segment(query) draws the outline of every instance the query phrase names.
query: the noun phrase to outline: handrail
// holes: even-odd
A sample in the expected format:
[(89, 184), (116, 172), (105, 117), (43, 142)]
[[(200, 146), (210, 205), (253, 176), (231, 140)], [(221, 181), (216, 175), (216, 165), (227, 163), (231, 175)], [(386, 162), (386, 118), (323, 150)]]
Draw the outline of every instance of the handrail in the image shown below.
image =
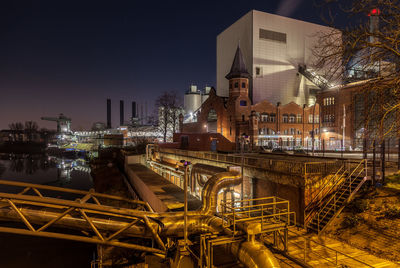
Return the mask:
[[(345, 165), (342, 165), (341, 167), (332, 178), (325, 183), (323, 187), (318, 193), (309, 203), (304, 210), (305, 215), (304, 220), (304, 225), (306, 226), (311, 218), (316, 214), (316, 210), (319, 209), (317, 205), (313, 204), (317, 198), (332, 181), (334, 181), (332, 186), (330, 188), (326, 193), (325, 196), (327, 196), (332, 193), (332, 190), (336, 187), (338, 187), (338, 183), (341, 181), (347, 170), (345, 169)], [(335, 177), (339, 174), (338, 173), (343, 170), (339, 177), (335, 181)], [(307, 214), (307, 212), (311, 207), (311, 209)]]
[[(288, 230), (288, 232), (292, 233), (302, 238), (306, 241), (309, 241), (325, 248), (334, 252), (336, 256), (336, 261), (335, 265), (337, 265), (337, 259), (338, 261), (337, 254), (339, 254), (344, 256), (347, 258), (349, 258), (361, 264), (365, 265), (369, 267), (374, 267), (371, 265), (366, 263), (347, 254), (330, 247), (316, 241), (312, 239), (305, 237), (302, 235), (291, 230)], [(302, 249), (300, 246), (295, 243), (292, 244), (294, 245), (300, 249)], [(321, 255), (316, 253), (316, 252), (312, 252), (315, 254), (319, 256)], [(332, 262), (331, 261), (325, 258), (323, 259), (325, 259), (330, 262)], [(306, 255), (306, 251), (303, 252), (305, 252), (305, 257)], [(307, 247), (305, 247), (305, 250), (306, 250)], [(305, 259), (305, 263), (307, 263), (306, 261)]]
[[(353, 170), (347, 178), (350, 178), (349, 184), (342, 192), (339, 196), (333, 195), (325, 204), (320, 210), (317, 214), (318, 220), (318, 227), (317, 225), (318, 232), (320, 231), (319, 227), (320, 224), (325, 218), (332, 209), (330, 209), (323, 214), (322, 218), (320, 218), (321, 213), (322, 213), (327, 206), (331, 204), (331, 203), (333, 199), (334, 204), (333, 208), (334, 208), (336, 213), (336, 207), (337, 199), (338, 201), (349, 188), (349, 197), (346, 199), (349, 200), (352, 193), (351, 191), (351, 187), (354, 180), (365, 170), (365, 166), (362, 166), (362, 168), (355, 177), (353, 180), (352, 177), (356, 171), (360, 166), (360, 165), (365, 164), (366, 159), (363, 159)], [(354, 192), (357, 188), (357, 192), (360, 187), (355, 187)], [(363, 181), (359, 183), (363, 185), (364, 179)], [(326, 224), (323, 229), (328, 225), (329, 224)]]
[[(341, 167), (330, 180), (327, 180), (324, 184), (324, 185), (319, 191), (312, 199), (306, 207), (305, 210), (307, 210), (307, 208), (311, 206), (311, 205), (323, 191), (327, 185), (329, 185), (330, 182), (334, 180), (334, 179), (342, 169), (344, 169), (344, 165), (341, 166)], [(344, 174), (346, 170), (340, 175), (339, 180), (333, 185), (335, 186), (336, 184)], [(330, 192), (329, 190), (327, 194)], [(332, 186), (331, 190), (333, 188)]]

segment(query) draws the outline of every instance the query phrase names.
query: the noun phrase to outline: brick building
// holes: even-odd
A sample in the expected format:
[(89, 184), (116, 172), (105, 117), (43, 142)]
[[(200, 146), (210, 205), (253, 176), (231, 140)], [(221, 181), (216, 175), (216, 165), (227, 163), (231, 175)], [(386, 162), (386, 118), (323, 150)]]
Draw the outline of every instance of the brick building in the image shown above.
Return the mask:
[[(324, 142), (326, 150), (335, 150), (342, 147), (346, 150), (362, 150), (364, 145), (364, 137), (366, 148), (371, 149), (373, 139), (379, 139), (379, 113), (377, 109), (379, 103), (376, 99), (378, 97), (375, 90), (370, 88), (372, 83), (379, 83), (379, 87), (385, 87), (384, 81), (368, 79), (320, 91), (317, 95), (317, 102), (321, 108), (321, 140)], [(388, 115), (383, 124), (383, 131), (385, 134), (386, 146), (389, 148), (395, 147), (397, 143), (400, 117), (397, 111)], [(387, 104), (391, 101), (387, 99), (394, 95), (389, 92), (385, 92), (383, 102)], [(388, 89), (390, 92), (390, 85)]]
[[(247, 69), (240, 47), (238, 47), (236, 51), (230, 71), (225, 77), (229, 82), (229, 97), (217, 96), (215, 88), (211, 88), (208, 99), (202, 105), (200, 110), (196, 116), (197, 122), (189, 123), (185, 124), (181, 123), (181, 128), (180, 139), (184, 139), (185, 133), (218, 133), (238, 147), (242, 138), (246, 137), (250, 148), (254, 149), (258, 146), (269, 147), (267, 148), (282, 147), (286, 149), (291, 149), (297, 147), (312, 148), (313, 143), (317, 149), (320, 145), (320, 134), (319, 105), (314, 105), (309, 107), (305, 105), (301, 106), (293, 102), (283, 105), (279, 103), (273, 104), (266, 100), (252, 105), (249, 95), (249, 80), (251, 77)], [(202, 148), (205, 149), (218, 150), (218, 144), (211, 144), (211, 148)], [(220, 142), (215, 138), (215, 143)]]

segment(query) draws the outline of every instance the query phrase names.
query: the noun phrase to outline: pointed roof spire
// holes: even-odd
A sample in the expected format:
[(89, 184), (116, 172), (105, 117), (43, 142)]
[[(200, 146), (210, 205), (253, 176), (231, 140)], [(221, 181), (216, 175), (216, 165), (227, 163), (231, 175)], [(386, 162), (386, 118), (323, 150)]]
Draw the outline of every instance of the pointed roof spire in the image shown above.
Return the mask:
[(247, 69), (240, 47), (240, 43), (239, 42), (231, 68), (230, 72), (225, 76), (227, 79), (238, 78), (249, 78), (251, 77)]

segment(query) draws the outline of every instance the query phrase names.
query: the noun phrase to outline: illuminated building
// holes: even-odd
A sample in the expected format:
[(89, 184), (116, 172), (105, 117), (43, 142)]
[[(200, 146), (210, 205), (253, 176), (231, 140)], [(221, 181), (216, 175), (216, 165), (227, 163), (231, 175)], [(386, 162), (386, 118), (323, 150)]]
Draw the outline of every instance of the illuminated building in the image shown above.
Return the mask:
[[(302, 105), (311, 105), (316, 101), (314, 92), (318, 87), (311, 80), (318, 79), (324, 82), (324, 78), (318, 75), (312, 68), (314, 58), (312, 49), (317, 39), (317, 32), (332, 32), (332, 28), (263, 12), (252, 10), (238, 20), (217, 36), (217, 94), (228, 98), (229, 92), (229, 85), (225, 75), (229, 72), (236, 47), (239, 42), (250, 75), (249, 80), (249, 98), (255, 104), (267, 100), (272, 103), (280, 102), (282, 105), (292, 102)], [(306, 78), (302, 73), (303, 67), (310, 76)]]

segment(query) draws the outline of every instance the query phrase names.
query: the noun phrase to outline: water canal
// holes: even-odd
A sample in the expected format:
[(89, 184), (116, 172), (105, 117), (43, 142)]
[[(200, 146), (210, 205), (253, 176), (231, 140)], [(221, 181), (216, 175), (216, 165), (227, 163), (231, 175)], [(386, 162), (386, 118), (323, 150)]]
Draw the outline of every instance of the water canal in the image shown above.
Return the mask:
[[(12, 268), (27, 267), (39, 267), (43, 268), (66, 267), (90, 267), (90, 262), (93, 258), (96, 247), (95, 245), (64, 240), (17, 235), (0, 233), (0, 267)], [(42, 155), (14, 155), (4, 154), (0, 156), (0, 179), (17, 181), (83, 190), (89, 190), (93, 184), (89, 169), (85, 161), (64, 159)], [(19, 189), (7, 186), (0, 186), (0, 191), (5, 192), (16, 193)], [(72, 199), (75, 197), (66, 195), (62, 198)], [(9, 223), (11, 227), (16, 223)]]

